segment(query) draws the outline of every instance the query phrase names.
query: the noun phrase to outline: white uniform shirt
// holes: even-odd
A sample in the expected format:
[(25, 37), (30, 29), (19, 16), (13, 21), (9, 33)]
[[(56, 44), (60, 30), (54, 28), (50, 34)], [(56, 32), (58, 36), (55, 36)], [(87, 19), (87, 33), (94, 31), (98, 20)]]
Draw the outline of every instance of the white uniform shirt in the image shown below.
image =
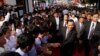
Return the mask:
[(8, 11), (7, 15), (6, 15), (4, 20), (2, 21), (0, 21), (0, 28), (2, 26), (4, 22), (9, 20), (10, 16), (10, 13)]
[(57, 26), (56, 27), (58, 31), (59, 29), (59, 17), (54, 18), (56, 19), (56, 22)]
[(18, 53), (22, 56), (28, 56), (26, 52), (25, 54), (19, 47), (16, 51)]

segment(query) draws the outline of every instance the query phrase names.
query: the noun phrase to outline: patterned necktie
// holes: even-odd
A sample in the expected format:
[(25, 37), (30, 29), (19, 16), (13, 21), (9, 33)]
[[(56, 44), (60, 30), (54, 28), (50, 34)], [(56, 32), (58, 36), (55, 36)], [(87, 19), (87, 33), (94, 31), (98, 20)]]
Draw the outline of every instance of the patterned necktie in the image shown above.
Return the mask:
[(69, 30), (67, 28), (66, 33), (65, 40), (68, 38)]
[(92, 35), (93, 37), (94, 27), (94, 23), (92, 23), (92, 27), (89, 29), (91, 29), (89, 35), (89, 39), (91, 39)]

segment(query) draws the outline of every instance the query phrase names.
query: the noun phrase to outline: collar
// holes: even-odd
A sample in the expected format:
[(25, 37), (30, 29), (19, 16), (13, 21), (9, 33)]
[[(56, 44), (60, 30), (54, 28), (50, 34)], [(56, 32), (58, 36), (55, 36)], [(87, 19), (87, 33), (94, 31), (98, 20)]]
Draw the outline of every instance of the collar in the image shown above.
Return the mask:
[(93, 22), (92, 20), (91, 25), (91, 27), (93, 23), (94, 25), (94, 29), (96, 26), (97, 22)]
[(22, 56), (27, 56), (27, 53), (23, 52), (19, 47), (16, 51), (18, 53)]
[(93, 22), (92, 20), (91, 24), (95, 23), (94, 24), (95, 26), (97, 24), (97, 22)]
[(80, 21), (79, 24), (82, 24)]
[(41, 40), (40, 36), (39, 38), (38, 36), (37, 39)]
[(55, 17), (57, 19), (60, 17)]

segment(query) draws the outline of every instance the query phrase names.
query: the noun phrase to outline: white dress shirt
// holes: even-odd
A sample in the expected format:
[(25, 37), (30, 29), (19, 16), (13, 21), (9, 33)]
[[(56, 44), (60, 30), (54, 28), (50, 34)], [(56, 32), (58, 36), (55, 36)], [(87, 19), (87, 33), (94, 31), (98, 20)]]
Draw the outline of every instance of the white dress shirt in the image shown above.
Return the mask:
[(79, 23), (80, 25), (80, 31), (83, 27), (83, 23)]
[(63, 25), (65, 28), (66, 24), (66, 21), (64, 21)]
[(69, 30), (67, 28), (66, 32), (65, 39), (66, 40), (68, 36)]
[(37, 48), (41, 48), (42, 47), (41, 44), (41, 40), (39, 38), (35, 38), (36, 49)]
[[(97, 23), (95, 22), (91, 22), (89, 33), (88, 35), (88, 39), (89, 39), (91, 31), (93, 30), (91, 29), (95, 29)], [(94, 26), (91, 25), (95, 24), (94, 25)]]
[(58, 31), (59, 29), (59, 17), (55, 17), (57, 26), (56, 27)]
[(18, 53), (22, 56), (28, 56), (27, 53), (23, 52), (19, 47), (16, 51)]
[(2, 26), (5, 21), (9, 21), (10, 15), (9, 11), (7, 14), (8, 15), (6, 15), (4, 20), (2, 21), (0, 21), (0, 28)]
[(0, 54), (6, 51), (5, 50), (3, 47), (0, 47)]
[(23, 33), (23, 30), (21, 29), (16, 29), (16, 36), (18, 36)]

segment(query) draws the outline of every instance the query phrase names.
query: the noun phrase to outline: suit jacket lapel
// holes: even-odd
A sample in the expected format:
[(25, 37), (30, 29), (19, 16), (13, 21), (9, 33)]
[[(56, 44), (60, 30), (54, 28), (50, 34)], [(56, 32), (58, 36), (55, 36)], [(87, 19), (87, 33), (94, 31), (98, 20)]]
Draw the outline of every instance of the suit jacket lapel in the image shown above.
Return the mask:
[(87, 32), (89, 33), (91, 25), (91, 23), (90, 21), (87, 25)]
[(80, 25), (79, 22), (76, 26), (76, 29), (78, 33), (80, 30)]
[(65, 39), (67, 27), (64, 27), (64, 37)]
[(72, 31), (70, 31), (67, 36), (67, 39), (69, 39), (71, 35)]
[(64, 37), (66, 38), (64, 41), (70, 40), (68, 39), (71, 37), (72, 31), (70, 31), (67, 36), (68, 37)]
[(95, 32), (97, 30), (98, 26), (98, 21), (95, 28)]
[[(56, 25), (57, 27), (56, 19), (54, 16), (54, 22)], [(61, 25), (60, 26), (61, 22), (59, 17), (59, 29)]]
[(54, 22), (56, 25), (56, 18), (54, 16)]

